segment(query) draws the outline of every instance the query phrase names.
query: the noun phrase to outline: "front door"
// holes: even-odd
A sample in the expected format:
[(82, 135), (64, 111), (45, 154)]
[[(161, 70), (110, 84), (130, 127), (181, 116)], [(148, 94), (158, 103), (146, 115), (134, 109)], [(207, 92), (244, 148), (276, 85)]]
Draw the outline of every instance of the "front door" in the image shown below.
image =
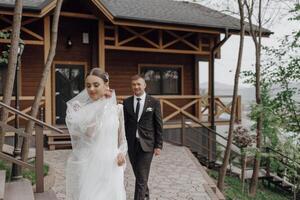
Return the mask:
[(55, 118), (56, 124), (65, 124), (66, 110), (67, 106), (66, 103), (72, 98), (78, 94), (84, 89), (84, 87), (85, 65), (75, 64), (55, 64), (55, 108), (56, 110), (55, 114)]

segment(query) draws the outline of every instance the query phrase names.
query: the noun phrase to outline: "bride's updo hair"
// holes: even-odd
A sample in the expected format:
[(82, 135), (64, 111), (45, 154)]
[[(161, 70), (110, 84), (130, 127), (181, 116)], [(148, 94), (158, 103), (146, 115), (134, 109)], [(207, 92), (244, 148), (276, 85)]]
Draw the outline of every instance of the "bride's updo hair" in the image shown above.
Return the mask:
[(93, 68), (89, 73), (88, 75), (92, 75), (96, 76), (100, 78), (105, 82), (103, 83), (108, 83), (109, 81), (109, 74), (100, 68)]

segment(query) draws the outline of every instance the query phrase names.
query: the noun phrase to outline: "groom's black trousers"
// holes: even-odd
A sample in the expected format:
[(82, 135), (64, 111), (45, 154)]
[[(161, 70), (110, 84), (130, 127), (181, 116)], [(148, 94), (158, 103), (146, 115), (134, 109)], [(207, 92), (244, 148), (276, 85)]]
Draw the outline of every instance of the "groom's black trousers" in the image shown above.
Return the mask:
[(151, 163), (153, 156), (153, 152), (147, 152), (143, 151), (139, 141), (140, 140), (136, 138), (135, 142), (134, 147), (131, 152), (129, 152), (128, 151), (131, 164), (136, 178), (134, 200), (144, 200), (146, 194), (149, 195), (148, 183), (148, 179), (150, 170)]

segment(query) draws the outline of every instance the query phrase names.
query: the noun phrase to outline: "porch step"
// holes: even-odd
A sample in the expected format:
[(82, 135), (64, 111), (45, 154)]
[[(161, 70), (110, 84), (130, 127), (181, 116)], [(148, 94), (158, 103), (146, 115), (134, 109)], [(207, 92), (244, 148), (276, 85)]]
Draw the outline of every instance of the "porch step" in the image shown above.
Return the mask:
[(5, 185), (5, 189), (4, 200), (34, 200), (34, 196), (31, 183), (27, 180), (21, 180), (23, 181), (19, 181), (7, 183)]
[(46, 135), (47, 139), (47, 143), (49, 150), (62, 149), (70, 149), (71, 147), (71, 139), (69, 133), (60, 134), (56, 133), (47, 133)]
[(5, 170), (1, 170), (0, 173), (0, 200), (3, 200), (4, 198), (5, 183), (6, 177), (6, 172)]
[(42, 193), (36, 193), (34, 194), (35, 200), (58, 200), (58, 199), (54, 191), (53, 190), (49, 190), (49, 191)]

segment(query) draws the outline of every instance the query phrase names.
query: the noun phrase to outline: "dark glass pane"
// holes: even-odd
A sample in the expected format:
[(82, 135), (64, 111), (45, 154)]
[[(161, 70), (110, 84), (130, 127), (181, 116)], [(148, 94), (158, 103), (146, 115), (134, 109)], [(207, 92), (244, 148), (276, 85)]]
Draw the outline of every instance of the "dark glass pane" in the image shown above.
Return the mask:
[(180, 92), (180, 87), (179, 89), (180, 81), (180, 76), (178, 70), (179, 69), (166, 69), (168, 70), (163, 70), (162, 77), (163, 77), (162, 82), (162, 88), (163, 94), (179, 94)]
[(81, 91), (84, 89), (84, 66), (64, 65), (56, 65), (56, 73), (55, 77), (56, 81), (56, 122), (58, 124), (64, 124), (65, 120), (65, 115), (67, 106), (66, 103), (68, 101), (75, 96)]
[(68, 68), (60, 68), (56, 70), (61, 74), (61, 75), (65, 77), (65, 79), (69, 79), (70, 77), (69, 78), (70, 74), (70, 69)]
[(146, 91), (150, 94), (161, 94), (161, 79), (160, 70), (154, 69), (144, 69), (142, 73), (144, 75), (147, 86)]

